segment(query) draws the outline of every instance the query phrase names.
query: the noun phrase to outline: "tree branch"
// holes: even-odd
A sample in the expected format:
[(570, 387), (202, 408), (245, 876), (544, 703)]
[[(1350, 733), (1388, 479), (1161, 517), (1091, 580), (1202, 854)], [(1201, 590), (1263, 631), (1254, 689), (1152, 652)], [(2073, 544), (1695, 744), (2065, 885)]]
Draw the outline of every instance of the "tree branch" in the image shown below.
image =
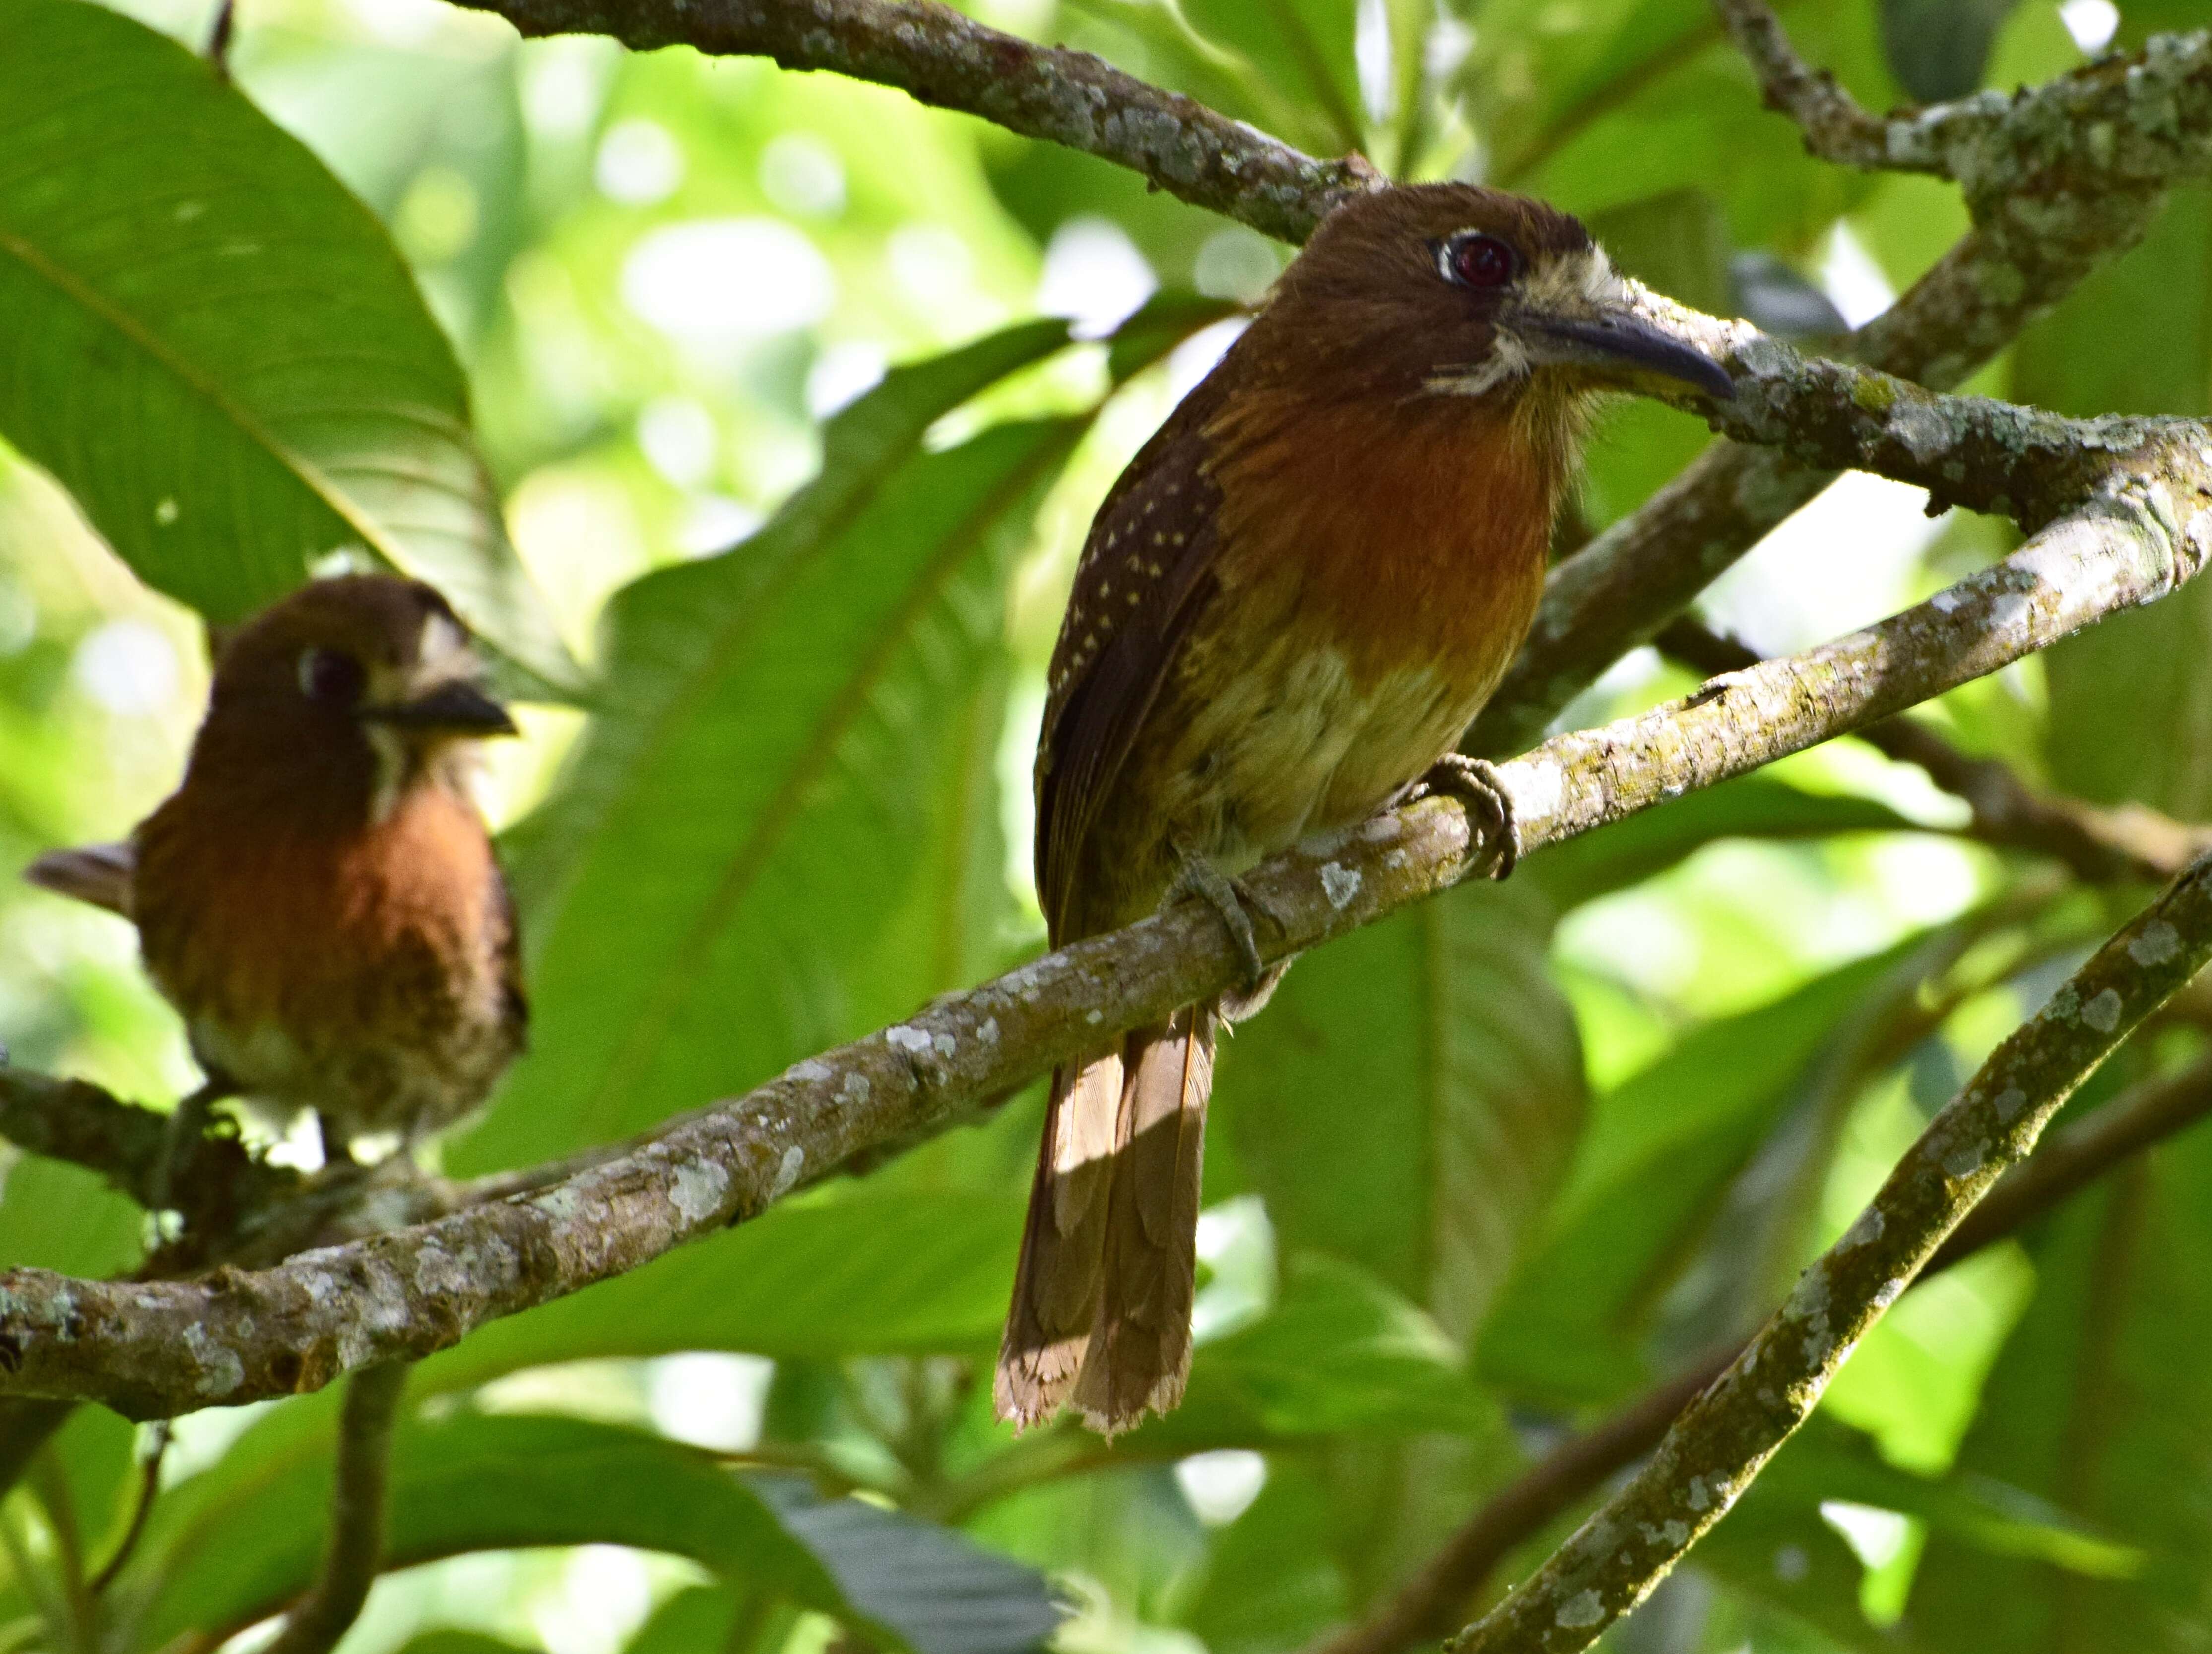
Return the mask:
[(1943, 171), (1941, 157), (1934, 149), (1911, 142), (1925, 128), (1911, 120), (1881, 119), (1870, 114), (1826, 70), (1814, 71), (1798, 57), (1770, 7), (1762, 0), (1714, 0), (1720, 20), (1759, 77), (1766, 106), (1790, 116), (1803, 130), (1807, 150), (1820, 159), (1857, 167)]
[[(94, 1284), (27, 1269), (0, 1274), (0, 1394), (94, 1398), (130, 1416), (149, 1417), (317, 1388), (353, 1367), (428, 1354), (479, 1325), (635, 1268), (679, 1245), (758, 1213), (790, 1190), (883, 1144), (938, 1130), (1103, 1038), (1220, 991), (1241, 970), (1218, 920), (1186, 905), (1122, 931), (1085, 941), (969, 992), (938, 1000), (904, 1023), (799, 1065), (747, 1095), (671, 1124), (639, 1147), (548, 1187), (250, 1271), (220, 1267), (204, 1280)], [(1888, 621), (1802, 655), (1718, 677), (1688, 699), (1606, 728), (1565, 736), (1501, 769), (1532, 851), (1877, 720), (2039, 648), (2117, 609), (2154, 599), (2195, 574), (2212, 547), (2212, 446), (2197, 423), (2136, 427), (2087, 500), (2003, 560)], [(1453, 883), (1471, 868), (1467, 820), (1458, 805), (1439, 798), (1376, 819), (1334, 847), (1303, 846), (1257, 869), (1249, 882), (1282, 928), (1267, 937), (1271, 959), (1310, 948)], [(2012, 415), (1994, 403), (1929, 397), (1918, 409), (1914, 465), (1942, 468), (1946, 455), (1978, 452)], [(1836, 427), (1877, 442), (1893, 429), (1892, 410), (1878, 404)], [(2076, 427), (2094, 448), (2111, 427)], [(1797, 385), (1783, 357), (1776, 385)]]
[[(2174, 181), (2212, 170), (2212, 30), (2166, 37), (2007, 100), (1987, 94), (1942, 108), (1960, 139), (1946, 166), (1965, 189), (1976, 226), (1889, 309), (1844, 342), (1840, 354), (1938, 391), (1957, 384), (2092, 272), (2138, 242)], [(1532, 634), (1464, 745), (1492, 756), (1522, 750), (1615, 659), (1649, 639), (1759, 539), (1834, 480), (1833, 470), (1809, 469), (1789, 454), (1720, 441), (1628, 516), (1553, 570)]]
[[(1363, 1620), (1314, 1642), (1306, 1654), (1393, 1654), (1449, 1636), (1468, 1603), (1514, 1550), (1658, 1445), (1682, 1410), (1741, 1356), (1748, 1345), (1734, 1344), (1717, 1350), (1650, 1390), (1601, 1423), (1570, 1439), (1480, 1506), (1393, 1596)], [(2005, 1176), (1955, 1230), (1915, 1279), (1917, 1284), (2021, 1230), (2116, 1166), (2212, 1113), (2212, 1057), (2137, 1087), (2057, 1136)]]
[(1135, 79), (1089, 52), (1038, 45), (981, 24), (933, 0), (455, 0), (455, 3), (503, 16), (527, 38), (578, 32), (609, 35), (639, 51), (683, 44), (712, 55), (767, 56), (788, 70), (825, 70), (902, 90), (922, 103), (979, 116), (1021, 135), (1090, 154), (1139, 173), (1154, 186), (1282, 239), (1300, 243), (1338, 198), (1381, 183), (1380, 175), (1357, 154), (1337, 161), (1316, 160), (1184, 96)]
[(367, 1367), (353, 1375), (345, 1394), (337, 1439), (331, 1523), (321, 1572), (267, 1646), (266, 1654), (328, 1654), (359, 1616), (382, 1560), (391, 1438), (407, 1377), (405, 1366), (395, 1364)]
[[(1977, 226), (1893, 307), (1847, 341), (1845, 353), (1892, 374), (1942, 390), (1956, 384), (2088, 274), (2139, 240), (2172, 180), (2212, 169), (2212, 31), (2166, 37), (2010, 99), (1988, 94), (1878, 121), (1899, 157), (1882, 165), (1928, 166), (1960, 182)], [(641, 50), (682, 43), (709, 54), (768, 56), (788, 70), (827, 70), (903, 89), (924, 103), (965, 112), (1131, 168), (1182, 198), (1296, 243), (1344, 192), (1379, 181), (1358, 158), (1321, 162), (1188, 99), (1137, 81), (1090, 54), (1036, 45), (933, 4), (872, 0), (454, 0), (505, 17), (526, 36), (575, 32), (605, 33)], [(1471, 752), (1519, 752), (1613, 660), (1651, 635), (1765, 532), (1833, 480), (1790, 458), (1718, 443), (1652, 500), (1555, 571), (1530, 639), (1466, 743)], [(1754, 51), (1754, 64), (1790, 52), (1778, 29)]]
[[(1973, 812), (1968, 833), (1984, 844), (2056, 857), (2082, 878), (2096, 882), (2127, 877), (2162, 883), (2212, 847), (2212, 828), (2186, 824), (2137, 804), (2106, 808), (2033, 789), (2001, 760), (1973, 757), (1961, 751), (1922, 719), (1905, 715), (1864, 728), (1856, 736), (1891, 758), (1921, 767), (1936, 785), (1962, 799)], [(1708, 677), (1746, 669), (1765, 658), (1759, 653), (1687, 618), (1677, 618), (1653, 639), (1661, 651)]]
[(2195, 865), (2101, 948), (2028, 1022), (2007, 1039), (1906, 1154), (1856, 1223), (1802, 1275), (1789, 1300), (1717, 1382), (1693, 1400), (1644, 1468), (1508, 1599), (1448, 1645), (1453, 1654), (1565, 1654), (1587, 1647), (1611, 1622), (1638, 1604), (1700, 1536), (1712, 1526), (1809, 1413), (1850, 1351), (2004, 1172), (2026, 1157), (2056, 1111), (2134, 1028), (2212, 957), (2212, 860)]

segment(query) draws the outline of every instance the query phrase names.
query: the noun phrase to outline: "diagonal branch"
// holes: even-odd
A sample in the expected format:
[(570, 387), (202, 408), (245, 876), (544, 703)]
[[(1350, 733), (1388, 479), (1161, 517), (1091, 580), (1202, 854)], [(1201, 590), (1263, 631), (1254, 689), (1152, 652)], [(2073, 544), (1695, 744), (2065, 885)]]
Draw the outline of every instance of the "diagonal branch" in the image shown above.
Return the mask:
[[(1738, 1343), (1721, 1348), (1651, 1389), (1602, 1422), (1570, 1439), (1485, 1503), (1389, 1598), (1362, 1620), (1316, 1641), (1306, 1654), (1395, 1654), (1448, 1636), (1508, 1555), (1657, 1445), (1685, 1408), (1728, 1370), (1747, 1347)], [(2143, 1084), (2055, 1136), (2002, 1180), (1951, 1235), (1916, 1279), (1921, 1281), (2017, 1232), (2116, 1166), (2212, 1114), (2212, 1057)]]
[(1856, 1344), (1934, 1257), (1942, 1244), (2006, 1171), (2027, 1157), (2049, 1119), (2136, 1027), (2212, 958), (2212, 859), (2192, 866), (2077, 971), (2033, 1018), (2002, 1042), (1967, 1086), (1936, 1116), (1850, 1231), (1802, 1274), (1789, 1300), (1717, 1380), (1692, 1402), (1642, 1469), (1510, 1597), (1447, 1645), (1453, 1654), (1572, 1654), (1644, 1599), (1693, 1543), (1715, 1524), (1810, 1411)]
[[(1973, 813), (1967, 832), (1986, 845), (2053, 857), (2091, 882), (2127, 877), (2163, 882), (2212, 847), (2212, 828), (2183, 822), (2134, 803), (2109, 808), (2033, 789), (2001, 760), (1977, 758), (1958, 748), (1925, 721), (1908, 715), (1859, 730), (1856, 736), (1892, 759), (1919, 766), (1937, 786), (1963, 800)], [(1663, 653), (1709, 676), (1746, 669), (1764, 658), (1759, 653), (1686, 617), (1673, 621), (1653, 639)]]
[[(416, 1358), (453, 1343), (472, 1328), (613, 1276), (763, 1209), (786, 1192), (880, 1146), (941, 1129), (1103, 1038), (1220, 991), (1242, 969), (1218, 921), (1186, 904), (1118, 933), (1086, 940), (974, 991), (933, 1003), (906, 1022), (799, 1064), (749, 1094), (673, 1123), (637, 1148), (538, 1190), (249, 1271), (223, 1268), (204, 1280), (94, 1284), (27, 1269), (0, 1274), (0, 1395), (82, 1397), (140, 1418), (311, 1390), (362, 1365)], [(2117, 609), (2155, 599), (2196, 573), (2212, 548), (2212, 447), (2199, 424), (2137, 427), (2088, 498), (2005, 559), (1888, 621), (1803, 654), (1720, 676), (1686, 700), (1605, 728), (1564, 736), (1501, 769), (1527, 849), (1536, 850), (1878, 720), (2038, 649)], [(1448, 886), (1485, 861), (1458, 805), (1438, 798), (1376, 819), (1334, 846), (1303, 846), (1257, 869), (1249, 886), (1282, 928), (1268, 938), (1271, 959), (1311, 948)], [(1997, 404), (1929, 397), (1920, 409), (1916, 466), (1972, 450), (2009, 415)], [(1836, 431), (1878, 442), (1893, 424), (1877, 397)], [(1777, 394), (1817, 394), (1778, 358)], [(2110, 427), (2079, 427), (2095, 445)]]

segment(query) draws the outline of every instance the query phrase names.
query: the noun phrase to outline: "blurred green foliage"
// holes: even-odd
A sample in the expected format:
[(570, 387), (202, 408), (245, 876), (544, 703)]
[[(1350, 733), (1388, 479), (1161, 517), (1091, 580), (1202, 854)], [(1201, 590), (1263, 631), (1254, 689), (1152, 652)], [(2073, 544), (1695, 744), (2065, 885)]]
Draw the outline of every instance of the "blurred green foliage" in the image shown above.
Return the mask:
[[(483, 1123), (443, 1147), (452, 1170), (522, 1165), (645, 1128), (1023, 959), (1042, 941), (1028, 880), (1028, 763), (1060, 601), (1090, 511), (1288, 253), (1102, 165), (834, 78), (572, 37), (535, 43), (430, 0), (254, 0), (227, 88), (193, 58), (200, 0), (0, 0), (0, 871), (54, 844), (119, 835), (173, 784), (206, 681), (202, 635), (331, 559), (386, 559), (446, 584), (514, 670), (527, 731), (487, 777), (532, 947), (538, 1039)], [(356, 1654), (821, 1650), (836, 1634), (935, 1654), (1060, 1648), (1278, 1654), (1361, 1612), (1547, 1446), (1759, 1316), (1966, 1071), (2140, 892), (2094, 892), (1952, 836), (1965, 812), (1911, 772), (1843, 745), (1544, 854), (1507, 888), (1466, 888), (1315, 954), (1224, 1051), (1209, 1159), (1199, 1352), (1185, 1408), (1109, 1450), (1058, 1427), (1017, 1441), (989, 1421), (986, 1389), (1038, 1122), (1036, 1097), (617, 1281), (488, 1330), (418, 1369), (398, 1443), (391, 1577), (345, 1645)], [(2212, 1621), (2212, 1148), (2179, 1139), (1898, 1306), (1754, 1491), (1611, 1645), (1624, 1651), (2200, 1651)], [(1358, 148), (1401, 177), (1473, 176), (1544, 194), (1593, 221), (1625, 266), (1698, 303), (1815, 336), (1879, 311), (1966, 227), (1948, 188), (1822, 167), (1771, 114), (1699, 0), (978, 0), (987, 21), (1089, 48), (1320, 154)], [(120, 1541), (140, 1486), (130, 1426), (79, 1410), (0, 1510), (0, 1639), (8, 1648), (151, 1650), (190, 1630), (220, 1638), (275, 1611), (309, 1577), (328, 1491), (333, 1395), (181, 1421), (149, 1527), (94, 1621), (82, 1582)], [(2212, 809), (2208, 587), (1948, 697), (1936, 712), (1962, 745), (2078, 793), (2200, 817)], [(1981, 384), (2063, 410), (2205, 412), (2212, 379), (2212, 209), (2200, 189), (2018, 343)], [(1800, 47), (1872, 106), (2041, 80), (2200, 14), (2195, 0), (1784, 1)], [(1709, 611), (1768, 650), (1847, 631), (2002, 549), (2001, 529), (1922, 520), (1911, 492), (1856, 479), (1809, 506), (1710, 594)], [(193, 1076), (117, 922), (0, 885), (0, 1029), (15, 1059), (160, 1100)], [(139, 1215), (81, 1171), (16, 1157), (0, 1195), (0, 1258), (100, 1275), (136, 1261)], [(1694, 421), (1639, 405), (1600, 429), (1579, 510), (1595, 525), (1631, 512), (1704, 440)], [(1681, 675), (1640, 654), (1572, 709), (1592, 722), (1679, 692)], [(2124, 1054), (2076, 1109), (2194, 1051), (2180, 1027)]]

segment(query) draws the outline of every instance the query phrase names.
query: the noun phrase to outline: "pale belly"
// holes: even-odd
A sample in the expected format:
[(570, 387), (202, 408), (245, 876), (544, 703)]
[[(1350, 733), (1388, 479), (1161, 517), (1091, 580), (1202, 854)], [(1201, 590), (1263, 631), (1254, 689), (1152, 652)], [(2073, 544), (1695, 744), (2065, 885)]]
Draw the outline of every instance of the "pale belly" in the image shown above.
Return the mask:
[(1492, 690), (1505, 662), (1417, 660), (1360, 679), (1342, 647), (1321, 645), (1297, 627), (1275, 627), (1257, 649), (1237, 649), (1236, 670), (1218, 672), (1208, 655), (1231, 653), (1231, 639), (1200, 641), (1153, 709), (1133, 758), (1089, 838), (1085, 889), (1103, 899), (1085, 903), (1078, 934), (1127, 924), (1155, 909), (1187, 856), (1202, 857), (1232, 876), (1308, 836), (1351, 827), (1382, 809), (1454, 747)]

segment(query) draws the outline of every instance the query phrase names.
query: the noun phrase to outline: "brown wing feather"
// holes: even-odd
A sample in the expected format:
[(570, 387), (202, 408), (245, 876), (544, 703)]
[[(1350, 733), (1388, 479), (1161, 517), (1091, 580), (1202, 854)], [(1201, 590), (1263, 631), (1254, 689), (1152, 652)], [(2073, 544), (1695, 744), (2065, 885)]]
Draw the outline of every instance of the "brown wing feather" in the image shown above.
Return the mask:
[(1036, 800), (1036, 867), (1039, 899), (1056, 944), (1071, 939), (1075, 877), (1082, 848), (1193, 624), (1212, 594), (1219, 491), (1206, 471), (1206, 427), (1221, 398), (1219, 370), (1180, 405), (1131, 463), (1100, 508), (1086, 541), (1051, 667), (1035, 779)]

